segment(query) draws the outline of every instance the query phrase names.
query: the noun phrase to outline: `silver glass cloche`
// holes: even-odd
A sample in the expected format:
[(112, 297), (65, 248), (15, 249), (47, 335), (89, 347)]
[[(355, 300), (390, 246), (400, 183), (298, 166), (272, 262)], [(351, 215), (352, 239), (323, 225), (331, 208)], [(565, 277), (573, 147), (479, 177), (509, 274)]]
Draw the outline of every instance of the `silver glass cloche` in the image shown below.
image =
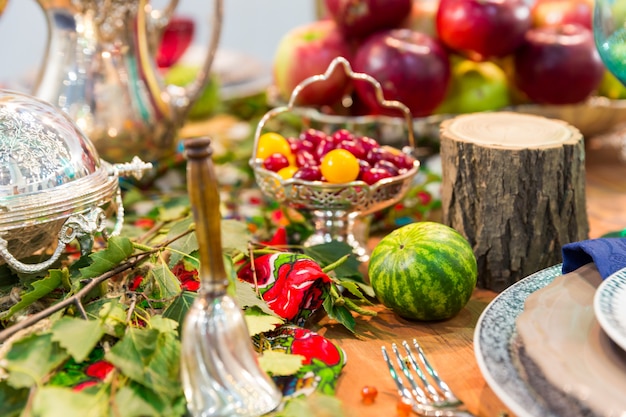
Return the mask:
[[(16, 270), (23, 272), (36, 272), (46, 269), (56, 261), (63, 252), (67, 243), (78, 238), (83, 254), (90, 251), (95, 233), (102, 233), (106, 236), (120, 233), (123, 221), (123, 208), (120, 194), (119, 177), (130, 174), (139, 176), (152, 166), (137, 159), (130, 163), (112, 165), (100, 159), (94, 145), (68, 116), (48, 103), (25, 94), (7, 90), (0, 90), (0, 264), (7, 263)], [(43, 262), (23, 263), (22, 259), (41, 252), (45, 253)], [(108, 215), (116, 215), (111, 231), (107, 230)], [(52, 254), (47, 254), (47, 250), (54, 250)]]

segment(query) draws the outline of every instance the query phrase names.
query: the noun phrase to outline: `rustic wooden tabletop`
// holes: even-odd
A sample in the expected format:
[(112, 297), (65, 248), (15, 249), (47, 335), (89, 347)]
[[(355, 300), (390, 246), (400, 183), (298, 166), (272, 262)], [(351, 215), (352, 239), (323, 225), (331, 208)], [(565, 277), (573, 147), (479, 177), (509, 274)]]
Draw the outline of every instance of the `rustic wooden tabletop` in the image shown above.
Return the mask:
[[(429, 323), (409, 322), (381, 307), (379, 316), (358, 323), (362, 335), (358, 339), (339, 326), (329, 324), (319, 329), (320, 333), (336, 342), (346, 351), (348, 360), (339, 381), (337, 394), (345, 403), (348, 415), (363, 417), (396, 416), (397, 391), (382, 360), (379, 347), (406, 339), (417, 338), (433, 364), (452, 389), (467, 405), (469, 410), (479, 416), (489, 417), (505, 415), (514, 416), (488, 386), (479, 369), (474, 355), (473, 334), (478, 319), (482, 311), (497, 294), (489, 290), (476, 289), (468, 305), (454, 318), (445, 322)], [(586, 194), (591, 238), (600, 237), (606, 233), (626, 228), (626, 131), (623, 137), (617, 136), (592, 138), (586, 142)], [(363, 404), (360, 390), (366, 385), (374, 385), (378, 390), (378, 396), (373, 404)]]

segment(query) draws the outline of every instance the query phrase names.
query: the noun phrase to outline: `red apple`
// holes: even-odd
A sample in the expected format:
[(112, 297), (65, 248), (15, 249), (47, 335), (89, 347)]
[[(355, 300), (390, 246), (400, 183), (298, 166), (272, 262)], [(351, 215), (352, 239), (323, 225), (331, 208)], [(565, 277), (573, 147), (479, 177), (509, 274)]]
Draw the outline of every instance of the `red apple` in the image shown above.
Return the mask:
[(392, 28), (397, 26), (409, 15), (412, 5), (412, 0), (325, 0), (325, 7), (329, 14), (335, 21), (346, 36), (353, 38), (362, 38), (378, 30)]
[(583, 26), (574, 24), (569, 24), (558, 27), (546, 27), (530, 29), (526, 34), (524, 43), (516, 52), (514, 56), (515, 80), (516, 86), (532, 100), (539, 103), (554, 104), (568, 104), (580, 102), (585, 99), (599, 87), (604, 73), (604, 67), (595, 45), (592, 32)]
[[(436, 39), (428, 35), (407, 29), (392, 29), (375, 33), (366, 39), (356, 52), (353, 67), (356, 72), (369, 74), (381, 84), (385, 99), (400, 101), (409, 108), (414, 117), (429, 115), (444, 99), (450, 79), (450, 63), (444, 46)], [(358, 96), (365, 102), (372, 113), (384, 113), (399, 116), (398, 112), (385, 111), (376, 100), (373, 87), (364, 81), (354, 82)]]
[[(351, 49), (333, 20), (326, 19), (312, 22), (297, 27), (284, 34), (278, 45), (273, 62), (273, 71), (274, 81), (281, 99), (285, 101), (289, 100), (294, 88), (306, 78), (316, 75), (324, 74), (332, 60), (341, 55), (350, 61), (351, 55)], [(349, 80), (342, 67), (338, 67), (336, 71), (325, 81), (318, 81), (306, 87), (299, 93), (297, 103), (301, 105), (331, 106), (339, 102), (350, 85)]]
[(560, 26), (565, 24), (574, 23), (580, 24), (592, 30), (592, 25), (594, 4), (592, 0), (537, 0), (531, 10), (531, 15), (533, 26), (537, 27), (550, 26)]
[(474, 60), (479, 61), (494, 57), (503, 57), (511, 53), (523, 42), (525, 33), (531, 26), (530, 5), (524, 0), (441, 0), (439, 6), (436, 18), (436, 26), (439, 36), (443, 43), (453, 50)]

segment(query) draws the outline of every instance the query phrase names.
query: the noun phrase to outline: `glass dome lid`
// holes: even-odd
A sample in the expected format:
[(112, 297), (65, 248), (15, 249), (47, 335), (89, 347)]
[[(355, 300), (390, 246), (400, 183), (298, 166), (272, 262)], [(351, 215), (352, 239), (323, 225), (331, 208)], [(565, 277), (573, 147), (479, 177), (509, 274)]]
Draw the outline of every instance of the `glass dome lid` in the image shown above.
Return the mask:
[(93, 144), (67, 115), (50, 104), (25, 94), (0, 89), (0, 226), (17, 227), (33, 221), (39, 221), (44, 217), (48, 220), (61, 217), (94, 204), (99, 204), (111, 199), (118, 186), (117, 178), (110, 176), (110, 165), (100, 160)]
[(95, 148), (92, 144), (65, 113), (61, 112), (44, 102), (22, 94), (6, 91), (0, 91), (0, 195), (4, 197), (11, 195), (24, 195), (48, 190), (86, 177), (97, 171), (101, 165)]
[[(123, 209), (119, 184), (119, 176), (133, 175), (138, 178), (153, 166), (136, 158), (130, 163), (112, 165), (100, 159), (94, 145), (67, 114), (50, 104), (27, 94), (6, 90), (0, 90), (0, 265), (6, 262), (18, 271), (33, 272), (45, 269), (58, 259), (66, 244), (78, 237), (82, 251), (87, 252), (90, 248), (94, 233), (102, 232), (110, 236), (120, 233), (123, 222)], [(50, 258), (37, 264), (23, 264), (18, 259), (57, 247)], [(105, 230), (107, 214), (115, 211), (116, 221), (112, 233)]]

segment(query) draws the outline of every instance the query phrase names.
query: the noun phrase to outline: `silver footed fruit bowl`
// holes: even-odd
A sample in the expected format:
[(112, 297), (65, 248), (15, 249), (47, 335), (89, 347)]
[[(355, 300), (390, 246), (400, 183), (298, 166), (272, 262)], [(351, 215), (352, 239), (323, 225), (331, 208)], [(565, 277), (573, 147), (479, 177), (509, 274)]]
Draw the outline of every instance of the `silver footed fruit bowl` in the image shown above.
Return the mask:
[[(369, 75), (353, 72), (347, 60), (339, 57), (332, 61), (326, 72), (306, 79), (295, 88), (288, 103), (284, 106), (276, 107), (266, 113), (257, 125), (252, 157), (250, 163), (255, 175), (256, 182), (265, 195), (279, 203), (310, 214), (315, 231), (303, 244), (307, 246), (333, 241), (342, 241), (350, 245), (358, 259), (364, 262), (370, 258), (365, 243), (365, 236), (355, 233), (355, 223), (366, 216), (395, 204), (404, 197), (421, 165), (415, 155), (415, 144), (411, 113), (405, 105), (397, 101), (384, 100), (380, 84)], [(345, 183), (334, 183), (293, 178), (285, 179), (276, 173), (264, 167), (264, 161), (257, 156), (259, 138), (268, 131), (267, 125), (272, 123), (272, 131), (277, 131), (284, 115), (288, 121), (299, 117), (303, 129), (310, 127), (329, 133), (342, 127), (355, 133), (370, 134), (372, 130), (370, 123), (355, 125), (350, 117), (335, 116), (330, 124), (316, 119), (316, 112), (294, 106), (299, 92), (310, 84), (326, 80), (338, 67), (342, 67), (350, 78), (366, 81), (374, 86), (378, 101), (383, 107), (396, 109), (402, 112), (405, 123), (402, 132), (405, 143), (400, 150), (396, 146), (388, 148), (410, 156), (411, 166), (397, 175), (369, 184), (362, 180), (357, 180)], [(388, 129), (398, 134), (398, 118), (390, 118), (389, 126), (383, 126), (385, 121), (377, 120), (374, 130), (380, 132)], [(359, 132), (362, 128), (365, 132)]]
[[(6, 263), (19, 272), (32, 273), (44, 270), (57, 261), (68, 243), (77, 238), (83, 253), (88, 253), (92, 249), (94, 233), (101, 233), (105, 236), (119, 234), (122, 228), (124, 212), (120, 194), (119, 177), (129, 175), (140, 176), (152, 166), (137, 159), (129, 163), (112, 165), (100, 159), (92, 143), (66, 114), (47, 103), (29, 95), (7, 90), (0, 90), (0, 264)], [(111, 230), (106, 229), (110, 215), (115, 217)], [(36, 263), (22, 261), (38, 254)]]

